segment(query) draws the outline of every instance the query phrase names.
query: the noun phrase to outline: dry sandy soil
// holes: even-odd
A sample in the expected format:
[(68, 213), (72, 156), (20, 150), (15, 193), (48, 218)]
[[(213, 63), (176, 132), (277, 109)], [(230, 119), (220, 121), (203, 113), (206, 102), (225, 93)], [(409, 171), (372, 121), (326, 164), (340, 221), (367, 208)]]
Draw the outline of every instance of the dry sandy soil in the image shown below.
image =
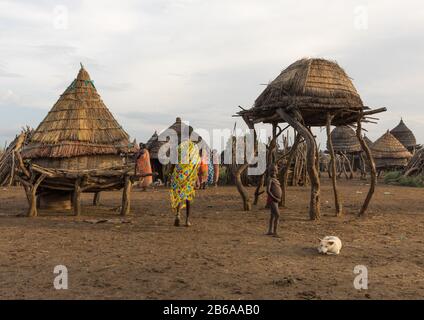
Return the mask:
[[(308, 188), (296, 188), (289, 189), (288, 206), (283, 211), (279, 238), (264, 236), (269, 213), (264, 208), (264, 196), (259, 206), (250, 212), (242, 212), (240, 199), (234, 187), (220, 187), (198, 192), (193, 208), (193, 227), (174, 227), (166, 189), (151, 190), (147, 192), (133, 191), (131, 223), (120, 223), (116, 208), (120, 203), (120, 192), (103, 193), (100, 207), (90, 207), (91, 195), (84, 195), (83, 216), (76, 218), (68, 214), (42, 212), (39, 218), (15, 217), (24, 212), (27, 206), (24, 194), (20, 188), (0, 189), (0, 298), (55, 299), (313, 299), (424, 299), (424, 189), (379, 185), (369, 211), (369, 218), (362, 219), (355, 216), (368, 188), (361, 180), (340, 181), (346, 215), (340, 218), (335, 218), (329, 181), (324, 179), (322, 191), (322, 218), (318, 223), (307, 220)], [(326, 235), (337, 235), (342, 239), (344, 246), (339, 256), (321, 256), (316, 252), (317, 238)], [(60, 264), (67, 266), (69, 274), (69, 290), (55, 290), (53, 286), (53, 267)], [(352, 284), (355, 276), (353, 270), (356, 265), (366, 265), (369, 277), (368, 290), (357, 291)], [(109, 222), (94, 224), (83, 221), (102, 218), (117, 219)]]

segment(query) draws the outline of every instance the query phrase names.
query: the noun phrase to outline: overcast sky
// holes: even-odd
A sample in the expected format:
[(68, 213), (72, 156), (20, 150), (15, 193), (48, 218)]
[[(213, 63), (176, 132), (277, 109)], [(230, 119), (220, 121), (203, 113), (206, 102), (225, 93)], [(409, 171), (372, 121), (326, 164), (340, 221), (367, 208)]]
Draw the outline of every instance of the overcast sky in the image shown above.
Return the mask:
[[(387, 106), (388, 112), (381, 114), (379, 125), (366, 125), (370, 138), (374, 140), (396, 125), (402, 116), (409, 127), (415, 132), (418, 142), (424, 143), (424, 4), (420, 1), (365, 0), (361, 1), (249, 0), (186, 0), (96, 1), (0, 0), (0, 144), (11, 140), (21, 127), (27, 124), (36, 127), (76, 75), (81, 61), (92, 77), (103, 100), (127, 132), (139, 141), (146, 141), (155, 130), (162, 130), (180, 116), (194, 126), (207, 129), (220, 128), (232, 128), (237, 119), (230, 117), (238, 110), (237, 106), (250, 107), (268, 82), (274, 79), (280, 71), (296, 60), (305, 57), (319, 57), (336, 60), (351, 77), (365, 104), (374, 107)], [(238, 119), (238, 126), (242, 128), (242, 121)]]

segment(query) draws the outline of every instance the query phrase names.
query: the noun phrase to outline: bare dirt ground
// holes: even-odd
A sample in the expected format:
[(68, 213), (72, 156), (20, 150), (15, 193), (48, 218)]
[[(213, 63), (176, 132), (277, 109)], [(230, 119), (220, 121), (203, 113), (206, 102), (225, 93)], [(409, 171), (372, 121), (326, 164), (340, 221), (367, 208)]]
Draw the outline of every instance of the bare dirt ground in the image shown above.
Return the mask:
[[(134, 191), (132, 195), (132, 210), (131, 223), (106, 223), (90, 224), (83, 220), (120, 218), (115, 209), (120, 205), (120, 192), (103, 193), (100, 207), (90, 207), (92, 195), (84, 195), (83, 216), (76, 218), (67, 214), (42, 212), (39, 218), (26, 218), (14, 216), (25, 212), (27, 204), (24, 193), (20, 188), (0, 189), (0, 298), (53, 299), (332, 299), (424, 299), (424, 189), (379, 185), (369, 211), (370, 217), (363, 220), (355, 216), (368, 188), (362, 180), (340, 181), (346, 215), (340, 218), (333, 217), (334, 208), (329, 180), (324, 179), (322, 189), (322, 219), (318, 222), (308, 221), (307, 211), (309, 188), (289, 188), (287, 209), (283, 209), (279, 238), (264, 236), (269, 214), (264, 208), (264, 195), (259, 206), (250, 212), (241, 212), (241, 202), (235, 187), (222, 187), (199, 191), (194, 204), (193, 227), (173, 227), (173, 214), (169, 211), (168, 191), (162, 188), (146, 192)], [(339, 256), (321, 256), (316, 252), (317, 239), (326, 235), (337, 235), (342, 239), (344, 246)], [(69, 290), (55, 290), (53, 286), (53, 270), (55, 265), (66, 265), (69, 273)], [(353, 270), (356, 265), (365, 265), (368, 269), (368, 290), (357, 291), (352, 284), (355, 276)]]

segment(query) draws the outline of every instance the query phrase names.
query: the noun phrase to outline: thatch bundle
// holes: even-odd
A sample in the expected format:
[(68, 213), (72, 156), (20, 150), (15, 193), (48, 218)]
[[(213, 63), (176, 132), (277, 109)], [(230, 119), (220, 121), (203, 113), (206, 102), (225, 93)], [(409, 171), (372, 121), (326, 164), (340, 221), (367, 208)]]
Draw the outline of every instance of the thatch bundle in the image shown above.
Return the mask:
[(24, 145), (25, 145), (32, 134), (33, 130), (27, 127), (28, 128), (23, 129), (21, 133), (15, 137), (15, 138), (8, 146), (0, 155), (0, 186), (9, 186), (15, 184), (16, 158), (16, 153), (19, 153)]
[[(335, 152), (350, 153), (356, 153), (361, 151), (361, 147), (355, 132), (351, 127), (347, 126), (337, 126), (331, 133), (331, 139), (333, 144), (333, 148)], [(327, 142), (327, 149), (328, 147), (328, 140)]]
[[(118, 123), (103, 102), (86, 70), (82, 66), (77, 77), (65, 91), (35, 131), (22, 153), (24, 158), (31, 159), (44, 159), (42, 164), (46, 166), (76, 169), (88, 169), (96, 164), (86, 159), (77, 161), (78, 165), (72, 164), (68, 161), (58, 161), (57, 159), (67, 159), (84, 156), (88, 157), (108, 155), (102, 162), (116, 161), (112, 165), (118, 165), (117, 157), (122, 152), (128, 152), (130, 147), (129, 136)], [(53, 165), (51, 159), (56, 159)]]
[(401, 167), (405, 167), (408, 161), (411, 157), (411, 154), (388, 130), (384, 135), (374, 142), (370, 148), (373, 156), (375, 160), (376, 167), (380, 169), (385, 169)]
[(423, 175), (424, 177), (424, 147), (420, 149), (419, 149), (415, 152), (413, 156), (408, 163), (404, 171), (404, 175), (407, 176), (414, 176)]
[(413, 151), (417, 145), (415, 136), (414, 135), (412, 131), (407, 127), (403, 121), (403, 119), (401, 119), (399, 124), (389, 132), (406, 147), (409, 151)]
[(282, 108), (287, 110), (294, 106), (299, 108), (306, 126), (322, 126), (326, 124), (326, 111), (330, 112), (339, 111), (332, 121), (334, 125), (339, 125), (348, 124), (356, 121), (357, 112), (364, 109), (363, 103), (352, 82), (343, 69), (335, 62), (322, 59), (302, 59), (295, 62), (285, 69), (281, 73), (276, 79), (269, 84), (256, 100), (253, 109), (242, 111), (238, 114), (247, 116), (254, 122), (259, 118), (264, 122), (272, 122), (272, 119), (266, 119), (272, 116), (276, 108)]

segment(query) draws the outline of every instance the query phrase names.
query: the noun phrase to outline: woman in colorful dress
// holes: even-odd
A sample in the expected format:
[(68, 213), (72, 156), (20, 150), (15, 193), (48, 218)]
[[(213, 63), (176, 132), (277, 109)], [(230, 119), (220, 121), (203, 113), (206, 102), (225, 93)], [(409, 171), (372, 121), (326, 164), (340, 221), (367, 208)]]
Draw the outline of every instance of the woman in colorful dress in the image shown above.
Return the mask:
[(206, 185), (208, 180), (208, 172), (209, 174), (208, 167), (208, 158), (207, 153), (205, 149), (201, 149), (203, 150), (200, 150), (201, 160), (199, 168), (199, 188), (202, 189), (206, 189)]
[[(136, 172), (141, 175), (152, 174), (152, 170), (151, 166), (150, 157), (149, 151), (146, 149), (146, 145), (143, 143), (139, 143), (140, 149), (138, 153), (137, 152), (136, 168)], [(147, 176), (140, 178), (140, 186), (144, 192), (145, 190), (146, 192), (146, 188), (152, 184), (152, 176), (150, 175), (151, 176)]]
[(183, 141), (178, 147), (178, 163), (172, 165), (171, 170), (171, 187), (170, 191), (171, 205), (172, 209), (176, 213), (174, 225), (179, 227), (180, 223), (180, 211), (186, 206), (186, 219), (185, 226), (191, 226), (189, 219), (191, 208), (191, 203), (195, 195), (195, 186), (198, 176), (198, 170), (200, 163), (200, 158), (197, 146), (191, 141)]

